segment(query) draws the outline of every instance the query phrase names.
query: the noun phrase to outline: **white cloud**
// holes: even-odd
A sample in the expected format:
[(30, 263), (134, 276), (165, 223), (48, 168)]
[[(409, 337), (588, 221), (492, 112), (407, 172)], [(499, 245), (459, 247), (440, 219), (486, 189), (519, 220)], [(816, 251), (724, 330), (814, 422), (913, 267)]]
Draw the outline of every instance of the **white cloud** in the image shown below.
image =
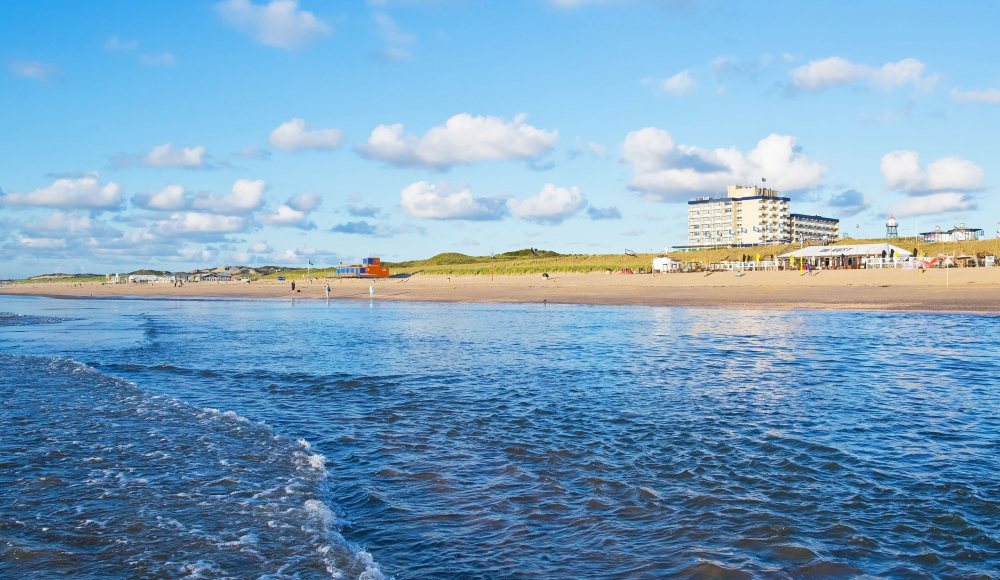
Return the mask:
[(281, 227), (296, 227), (304, 229), (311, 229), (316, 226), (309, 221), (309, 213), (291, 208), (286, 204), (281, 204), (274, 212), (262, 215), (258, 219), (262, 224)]
[(86, 212), (73, 212), (55, 211), (39, 221), (26, 224), (20, 229), (29, 234), (54, 234), (64, 237), (80, 237), (115, 232), (105, 225), (91, 218)]
[(238, 179), (233, 185), (230, 194), (221, 196), (213, 193), (206, 193), (200, 194), (190, 203), (193, 209), (219, 214), (240, 215), (248, 213), (260, 207), (262, 203), (263, 192), (266, 188), (266, 183), (262, 180)]
[(416, 41), (416, 36), (403, 30), (394, 20), (384, 13), (374, 13), (373, 18), (378, 30), (379, 35), (383, 41), (384, 47), (379, 54), (382, 58), (392, 61), (403, 61), (412, 59), (412, 47)]
[(791, 71), (792, 85), (797, 89), (809, 91), (817, 91), (840, 86), (856, 85), (883, 90), (889, 90), (908, 85), (917, 89), (926, 90), (933, 88), (940, 75), (928, 75), (925, 71), (926, 67), (921, 61), (911, 58), (906, 58), (896, 62), (889, 62), (879, 67), (853, 63), (840, 57), (830, 57), (822, 60), (814, 60)]
[(332, 28), (318, 18), (311, 12), (299, 9), (297, 0), (273, 0), (264, 5), (259, 5), (248, 0), (226, 0), (216, 5), (216, 10), (230, 26), (253, 37), (259, 43), (267, 46), (288, 49), (298, 49), (332, 33)]
[(42, 206), (66, 209), (106, 209), (118, 206), (122, 199), (122, 188), (112, 181), (102, 185), (97, 174), (89, 174), (78, 177), (57, 179), (48, 187), (40, 188), (28, 193), (10, 193), (0, 196), (0, 203), (7, 205)]
[(978, 90), (963, 91), (954, 87), (949, 94), (952, 101), (959, 102), (966, 102), (992, 104), (1000, 104), (1000, 89), (994, 88), (989, 88)]
[(688, 70), (684, 70), (672, 76), (655, 82), (657, 88), (663, 92), (675, 96), (685, 96), (691, 94), (697, 86), (697, 82)]
[(122, 39), (117, 36), (113, 36), (107, 40), (104, 46), (105, 50), (110, 51), (120, 51), (125, 52), (137, 49), (139, 45), (137, 41)]
[(588, 154), (592, 155), (597, 158), (604, 158), (608, 155), (606, 149), (602, 144), (595, 142), (589, 142), (577, 136), (573, 147), (569, 152), (569, 156), (572, 158), (577, 158), (583, 155)]
[(170, 167), (193, 168), (203, 167), (206, 165), (205, 154), (207, 149), (203, 146), (175, 148), (172, 143), (165, 143), (154, 147), (143, 159), (143, 164), (155, 167)]
[(149, 209), (165, 211), (174, 211), (183, 209), (188, 205), (189, 201), (182, 186), (174, 184), (170, 184), (159, 191), (136, 195), (132, 200), (138, 206)]
[(289, 151), (296, 151), (304, 149), (335, 149), (339, 147), (343, 139), (342, 131), (332, 128), (311, 130), (307, 129), (305, 122), (300, 118), (294, 118), (280, 125), (271, 132), (268, 143), (273, 147)]
[(887, 189), (905, 192), (916, 195), (947, 191), (973, 191), (981, 188), (984, 175), (983, 169), (974, 163), (957, 157), (946, 157), (938, 159), (929, 164), (925, 170), (920, 167), (918, 154), (914, 151), (901, 150), (890, 152), (883, 156), (881, 162), (881, 169)]
[(466, 113), (461, 113), (449, 118), (443, 126), (434, 127), (421, 137), (404, 134), (403, 124), (380, 125), (373, 130), (366, 144), (356, 148), (363, 156), (402, 166), (416, 166), (445, 168), (455, 165), (495, 160), (530, 159), (543, 155), (552, 149), (558, 139), (557, 131), (547, 132), (527, 124), (525, 115), (517, 115), (511, 123), (494, 116), (476, 116)]
[(311, 212), (318, 208), (322, 202), (322, 196), (317, 193), (306, 192), (292, 197), (288, 200), (287, 205), (296, 210), (306, 212)]
[(160, 234), (166, 236), (182, 234), (222, 234), (243, 231), (247, 223), (244, 217), (196, 212), (186, 212), (171, 215), (169, 219), (161, 221), (158, 228)]
[(720, 148), (708, 150), (692, 146), (676, 144), (667, 131), (652, 126), (628, 133), (622, 148), (623, 159), (632, 165), (633, 175), (630, 187), (651, 198), (663, 201), (682, 201), (695, 194), (718, 194), (725, 190), (726, 185), (758, 181), (765, 176), (775, 188), (787, 191), (807, 189), (818, 185), (827, 168), (800, 153), (795, 137), (773, 134), (759, 141), (753, 149), (745, 153), (734, 148)]
[(166, 52), (159, 53), (153, 53), (143, 54), (139, 56), (139, 62), (144, 65), (149, 66), (172, 66), (176, 64), (176, 58), (172, 53)]
[(51, 80), (59, 74), (59, 69), (56, 65), (37, 61), (11, 61), (8, 66), (8, 70), (12, 75), (44, 81)]
[(475, 198), (467, 186), (454, 190), (448, 190), (447, 186), (440, 186), (423, 181), (418, 181), (402, 189), (400, 203), (403, 210), (411, 216), (432, 219), (453, 219), (484, 220), (499, 219), (505, 211), (502, 200)]
[(974, 210), (977, 206), (974, 199), (968, 193), (954, 192), (942, 192), (916, 197), (908, 198), (893, 205), (890, 212), (898, 217), (906, 217), (942, 213), (946, 212)]
[(556, 224), (578, 213), (587, 205), (587, 201), (576, 186), (566, 188), (557, 186), (551, 183), (546, 183), (538, 194), (524, 199), (511, 199), (507, 201), (507, 205), (514, 216), (531, 221)]
[(252, 244), (248, 247), (248, 251), (257, 254), (262, 254), (271, 252), (272, 248), (265, 242), (256, 242)]
[(256, 145), (250, 145), (236, 152), (236, 155), (247, 159), (256, 159), (261, 160), (270, 158), (271, 152)]
[(18, 240), (19, 245), (27, 249), (36, 250), (62, 250), (67, 248), (67, 242), (65, 239), (53, 238), (31, 237), (21, 235)]

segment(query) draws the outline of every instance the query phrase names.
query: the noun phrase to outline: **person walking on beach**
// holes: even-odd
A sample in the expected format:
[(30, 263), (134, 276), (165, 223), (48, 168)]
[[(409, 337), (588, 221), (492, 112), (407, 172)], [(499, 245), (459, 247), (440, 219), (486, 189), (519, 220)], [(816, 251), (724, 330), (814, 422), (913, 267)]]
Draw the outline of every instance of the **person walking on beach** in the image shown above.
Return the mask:
[(330, 298), (331, 288), (329, 284), (330, 283), (326, 283), (325, 288), (326, 299), (329, 300)]
[(294, 280), (292, 281), (291, 282), (291, 291), (294, 292), (295, 292), (295, 287), (296, 285)]

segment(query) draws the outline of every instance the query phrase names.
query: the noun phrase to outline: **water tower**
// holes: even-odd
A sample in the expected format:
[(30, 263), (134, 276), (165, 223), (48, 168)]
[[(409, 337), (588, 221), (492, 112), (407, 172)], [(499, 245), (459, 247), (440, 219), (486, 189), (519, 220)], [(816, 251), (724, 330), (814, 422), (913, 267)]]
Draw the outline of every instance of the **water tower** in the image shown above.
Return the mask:
[(891, 239), (898, 239), (898, 226), (897, 221), (893, 215), (890, 216), (886, 224), (886, 238)]

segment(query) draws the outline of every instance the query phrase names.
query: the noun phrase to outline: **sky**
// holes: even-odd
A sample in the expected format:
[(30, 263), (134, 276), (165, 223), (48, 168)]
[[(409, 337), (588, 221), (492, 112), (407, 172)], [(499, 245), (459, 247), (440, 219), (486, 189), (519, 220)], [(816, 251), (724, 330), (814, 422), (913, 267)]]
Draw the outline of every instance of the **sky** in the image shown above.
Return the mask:
[(425, 258), (444, 251), (483, 255), (530, 247), (573, 253), (655, 252), (687, 242), (687, 201), (696, 196), (723, 195), (727, 184), (763, 183), (791, 197), (791, 212), (838, 217), (846, 236), (882, 237), (889, 214), (898, 218), (901, 235), (964, 224), (1000, 236), (1000, 201), (995, 192), (1000, 166), (996, 143), (1000, 120), (1000, 48), (993, 29), (1000, 20), (1000, 3), (991, 1), (735, 2), (720, 0), (355, 0), (225, 0), (217, 2), (52, 1), (0, 2), (0, 279), (49, 273), (124, 272), (145, 268), (179, 271), (228, 265), (330, 266), (374, 255), (390, 261)]

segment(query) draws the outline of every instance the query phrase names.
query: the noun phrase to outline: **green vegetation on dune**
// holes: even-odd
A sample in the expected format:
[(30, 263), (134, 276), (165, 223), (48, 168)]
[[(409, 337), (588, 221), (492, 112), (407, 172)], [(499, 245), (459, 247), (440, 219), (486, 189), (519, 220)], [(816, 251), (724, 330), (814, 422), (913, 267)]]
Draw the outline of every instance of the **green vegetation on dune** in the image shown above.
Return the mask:
[[(572, 273), (617, 272), (627, 269), (637, 272), (649, 272), (654, 254), (627, 255), (623, 254), (560, 254), (549, 250), (525, 249), (489, 256), (471, 256), (459, 253), (442, 253), (427, 259), (390, 263), (385, 263), (394, 277), (414, 274), (451, 276), (530, 275), (545, 273)], [(918, 243), (912, 237), (891, 240), (883, 239), (847, 239), (839, 241), (834, 245), (888, 243), (912, 252), (915, 248), (921, 255), (932, 256), (943, 254), (955, 256), (1000, 255), (1000, 239), (958, 242)], [(781, 244), (772, 246), (708, 249), (689, 252), (670, 252), (669, 256), (681, 262), (699, 266), (728, 260), (737, 261), (748, 255), (752, 261), (758, 254), (763, 261), (798, 248), (798, 244)], [(303, 280), (308, 274), (317, 279), (336, 277), (336, 267), (314, 268), (287, 268), (279, 266), (263, 266), (252, 269), (243, 268), (239, 275), (254, 279), (275, 279), (281, 275), (289, 280)], [(38, 282), (61, 282), (65, 283), (104, 282), (105, 276), (96, 274), (48, 274), (15, 281), (19, 283)], [(141, 270), (134, 273), (160, 273), (153, 270)]]
[(440, 254), (429, 259), (387, 264), (393, 274), (421, 274), (454, 276), (465, 275), (516, 275), (550, 273), (580, 273), (616, 271), (626, 268), (636, 271), (650, 269), (653, 254), (627, 255), (563, 255), (552, 251), (526, 249), (489, 256), (468, 256), (461, 254)]
[(23, 279), (13, 280), (10, 282), (17, 283), (68, 283), (103, 282), (107, 279), (104, 275), (96, 274), (67, 274), (55, 273), (41, 275)]

